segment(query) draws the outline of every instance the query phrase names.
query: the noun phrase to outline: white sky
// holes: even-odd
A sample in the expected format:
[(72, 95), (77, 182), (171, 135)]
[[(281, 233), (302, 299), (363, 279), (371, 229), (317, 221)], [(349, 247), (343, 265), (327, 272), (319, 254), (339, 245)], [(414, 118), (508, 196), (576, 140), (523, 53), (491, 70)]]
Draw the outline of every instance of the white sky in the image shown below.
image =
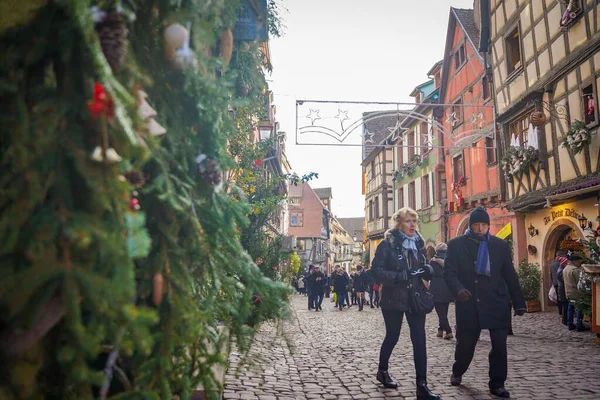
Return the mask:
[[(319, 173), (319, 179), (310, 182), (311, 188), (332, 186), (332, 211), (338, 217), (358, 217), (364, 215), (364, 197), (361, 193), (361, 147), (296, 145), (296, 99), (411, 102), (410, 92), (418, 85), (427, 80), (426, 72), (443, 57), (450, 6), (457, 8), (472, 8), (473, 0), (281, 0), (281, 5), (288, 10), (283, 13), (285, 28), (284, 37), (270, 41), (271, 55), (274, 68), (269, 84), (275, 95), (276, 117), (280, 124), (280, 130), (287, 133), (286, 151), (294, 171), (301, 175), (313, 171)], [(351, 135), (348, 142), (359, 143), (361, 131), (357, 129)], [(312, 135), (310, 143), (332, 142)], [(334, 116), (330, 111), (322, 110), (321, 117)], [(307, 115), (306, 106), (299, 113), (301, 117)], [(301, 118), (299, 126), (307, 125), (306, 118)], [(306, 143), (302, 136), (298, 141)]]

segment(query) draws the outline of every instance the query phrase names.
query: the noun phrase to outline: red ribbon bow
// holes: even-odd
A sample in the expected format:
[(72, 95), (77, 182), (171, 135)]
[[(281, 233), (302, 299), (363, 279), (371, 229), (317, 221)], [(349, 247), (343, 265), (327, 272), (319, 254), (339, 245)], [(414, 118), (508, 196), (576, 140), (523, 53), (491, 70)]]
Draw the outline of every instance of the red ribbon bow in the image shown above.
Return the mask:
[(114, 117), (114, 104), (111, 97), (107, 94), (103, 87), (100, 83), (95, 83), (94, 90), (93, 100), (88, 103), (88, 107), (93, 118), (96, 118), (103, 114), (104, 114), (110, 118)]

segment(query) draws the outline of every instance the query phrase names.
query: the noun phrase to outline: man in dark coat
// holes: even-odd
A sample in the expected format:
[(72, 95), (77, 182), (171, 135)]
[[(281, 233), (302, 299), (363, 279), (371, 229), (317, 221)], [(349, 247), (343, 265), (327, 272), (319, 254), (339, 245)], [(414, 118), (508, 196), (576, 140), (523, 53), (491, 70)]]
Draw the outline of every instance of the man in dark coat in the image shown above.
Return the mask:
[(435, 248), (435, 255), (430, 259), (430, 264), (434, 271), (429, 290), (432, 294), (434, 299), (436, 314), (437, 312), (439, 323), (437, 337), (443, 337), (447, 340), (453, 339), (452, 329), (449, 322), (448, 317), (449, 304), (454, 302), (454, 298), (447, 285), (444, 279), (443, 273), (447, 249), (447, 245), (444, 243), (438, 243)]
[(314, 266), (313, 273), (306, 278), (306, 280), (309, 284), (312, 289), (313, 300), (313, 304), (312, 304), (316, 311), (322, 310), (322, 303), (324, 295), (326, 278), (324, 274), (320, 270), (320, 266)]
[(314, 269), (314, 265), (310, 264), (307, 272), (304, 277), (305, 286), (308, 297), (308, 310), (313, 310), (311, 309), (315, 308), (314, 304), (313, 285), (309, 277), (313, 274)]
[(489, 357), (490, 366), (489, 375), (489, 387), (491, 394), (504, 398), (510, 398), (510, 393), (503, 387), (507, 377), (507, 337), (510, 326), (510, 312), (509, 305), (512, 299), (515, 315), (522, 316), (526, 310), (526, 303), (511, 258), (509, 246), (506, 242), (489, 234), (490, 218), (484, 207), (478, 207), (470, 214), (469, 227), (464, 235), (453, 239), (449, 242), (445, 262), (444, 275), (447, 285), (457, 300), (456, 307), (457, 339), (451, 382), (452, 386), (459, 386), (471, 362), (482, 329), (489, 329), (492, 347)]

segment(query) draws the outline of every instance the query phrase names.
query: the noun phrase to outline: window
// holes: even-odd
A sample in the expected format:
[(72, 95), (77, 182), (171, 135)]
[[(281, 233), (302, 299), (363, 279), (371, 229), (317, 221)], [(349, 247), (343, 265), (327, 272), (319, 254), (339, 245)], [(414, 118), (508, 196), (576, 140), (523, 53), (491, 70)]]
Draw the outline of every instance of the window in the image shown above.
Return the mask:
[(488, 100), (490, 98), (492, 90), (491, 85), (491, 80), (488, 79), (485, 75), (482, 79), (482, 96), (484, 100)]
[(289, 204), (299, 204), (300, 202), (300, 198), (296, 197), (289, 197)]
[(291, 226), (296, 227), (302, 227), (303, 225), (303, 211), (294, 211), (290, 212), (290, 222)]
[(588, 127), (592, 127), (598, 124), (598, 107), (597, 97), (595, 94), (595, 89), (593, 84), (589, 84), (581, 89), (583, 103), (584, 117), (585, 122)]
[(303, 239), (298, 239), (297, 242), (297, 249), (301, 251), (307, 250), (306, 249), (306, 241)]
[(402, 187), (398, 189), (398, 209), (400, 209), (404, 207), (404, 188)]
[(370, 165), (371, 167), (371, 179), (374, 179), (375, 177), (375, 160), (372, 160)]
[(454, 102), (452, 108), (452, 113), (455, 117), (451, 119), (452, 126), (453, 128), (462, 124), (463, 120), (463, 115), (462, 98), (460, 98)]
[(445, 174), (442, 174), (440, 180), (440, 188), (441, 192), (440, 196), (445, 196), (447, 192), (447, 186)]
[(453, 178), (456, 183), (461, 177), (465, 176), (464, 169), (464, 161), (463, 156), (462, 154), (455, 157), (454, 156), (453, 163)]
[(427, 153), (429, 149), (429, 140), (428, 135), (429, 133), (428, 124), (427, 122), (423, 122), (422, 121), (420, 130), (421, 136), (420, 134), (421, 146), (421, 152), (419, 153), (423, 154)]
[(423, 209), (427, 208), (431, 206), (430, 197), (430, 182), (429, 175), (425, 175), (422, 177), (421, 184), (421, 193), (422, 207)]
[(519, 28), (518, 26), (513, 29), (505, 39), (505, 49), (507, 68), (507, 72), (509, 75), (518, 71), (522, 69), (521, 56), (521, 44)]
[(496, 152), (496, 138), (495, 133), (493, 137), (488, 137), (485, 139), (486, 153), (486, 160), (488, 164), (491, 164), (496, 162), (497, 161)]
[(454, 55), (455, 63), (455, 71), (456, 71), (465, 64), (466, 60), (466, 56), (465, 45), (466, 44), (462, 43), (457, 50)]
[(410, 162), (415, 154), (415, 132), (413, 131), (408, 134), (408, 142), (407, 147), (408, 145), (408, 161)]
[(373, 200), (370, 200), (369, 203), (368, 211), (369, 215), (369, 221), (373, 221), (374, 217), (373, 219)]
[(380, 218), (379, 202), (379, 198), (377, 197), (375, 197), (374, 204), (375, 209), (374, 214), (375, 219)]
[(528, 140), (528, 135), (530, 120), (530, 115), (533, 110), (530, 110), (518, 117), (509, 124), (509, 130), (511, 137), (511, 144), (517, 140), (518, 146), (527, 146)]
[(415, 187), (415, 183), (414, 181), (409, 184), (409, 204), (408, 206), (414, 210), (415, 208), (416, 210), (416, 198)]
[(404, 163), (403, 154), (404, 147), (403, 145), (404, 141), (402, 139), (399, 141), (399, 145), (397, 149), (398, 153), (398, 166), (402, 165)]

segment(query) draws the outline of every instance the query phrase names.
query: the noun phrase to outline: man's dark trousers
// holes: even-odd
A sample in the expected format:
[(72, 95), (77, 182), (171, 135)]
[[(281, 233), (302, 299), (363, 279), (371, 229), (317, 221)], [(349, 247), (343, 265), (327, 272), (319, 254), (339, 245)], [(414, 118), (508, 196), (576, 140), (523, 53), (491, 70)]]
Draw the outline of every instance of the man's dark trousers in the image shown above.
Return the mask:
[(307, 287), (308, 301), (308, 308), (311, 309), (315, 308), (315, 298), (313, 289), (311, 287)]
[[(492, 348), (489, 354), (489, 362), (490, 366), (489, 371), (489, 388), (492, 389), (503, 387), (507, 377), (507, 341), (508, 329), (491, 329), (490, 333)], [(455, 353), (455, 362), (453, 366), (453, 375), (457, 377), (462, 377), (469, 367), (474, 355), (475, 348), (481, 333), (481, 329), (457, 329), (457, 343)]]

